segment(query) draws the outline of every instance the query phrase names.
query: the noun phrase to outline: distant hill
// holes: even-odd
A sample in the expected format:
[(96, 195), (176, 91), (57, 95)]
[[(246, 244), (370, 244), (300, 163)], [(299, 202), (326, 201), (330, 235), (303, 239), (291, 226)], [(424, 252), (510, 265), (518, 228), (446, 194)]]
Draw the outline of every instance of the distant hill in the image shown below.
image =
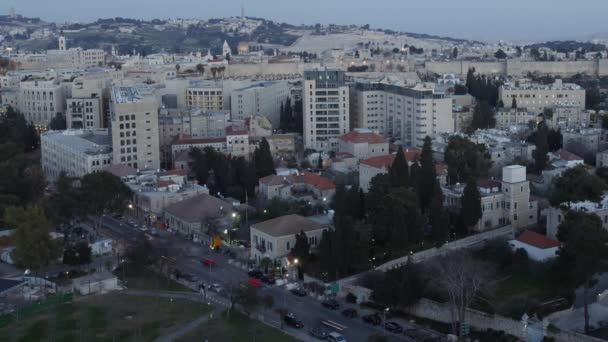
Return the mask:
[(587, 52), (591, 52), (606, 51), (606, 45), (602, 44), (596, 44), (589, 42), (582, 42), (570, 40), (566, 41), (551, 41), (545, 42), (528, 45), (524, 48), (534, 49), (543, 48), (548, 48), (558, 52), (565, 53), (570, 53), (576, 51), (580, 49)]

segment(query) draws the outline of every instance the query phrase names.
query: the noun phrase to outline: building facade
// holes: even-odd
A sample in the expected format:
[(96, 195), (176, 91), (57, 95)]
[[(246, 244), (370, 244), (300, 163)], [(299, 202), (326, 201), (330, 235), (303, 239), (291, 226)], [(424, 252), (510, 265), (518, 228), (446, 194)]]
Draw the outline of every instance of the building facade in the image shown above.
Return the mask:
[(346, 133), (350, 129), (349, 96), (349, 90), (344, 79), (345, 73), (342, 69), (320, 68), (305, 70), (304, 75), (303, 88), (304, 144), (306, 148), (324, 151), (336, 151), (339, 136)]
[(111, 127), (114, 164), (126, 164), (136, 169), (158, 169), (160, 165), (159, 136), (158, 116), (159, 104), (151, 89), (146, 85), (112, 87), (111, 114)]
[(421, 147), (426, 136), (434, 137), (438, 133), (455, 132), (455, 121), (452, 109), (452, 100), (447, 94), (435, 92), (433, 88), (428, 88), (421, 84), (411, 88), (381, 83), (356, 83), (352, 89), (353, 102), (353, 124), (360, 128), (366, 128), (376, 131), (383, 136), (406, 146)]
[(63, 171), (67, 176), (76, 177), (81, 177), (89, 173), (99, 171), (111, 165), (112, 161), (112, 147), (110, 135), (106, 129), (97, 129), (95, 130), (75, 130), (53, 131), (46, 132), (41, 135), (41, 160), (43, 172), (49, 182), (54, 182)]
[(506, 84), (499, 87), (499, 99), (503, 102), (505, 106), (510, 106), (515, 98), (517, 107), (525, 108), (534, 113), (542, 113), (545, 107), (560, 105), (577, 107), (583, 109), (585, 108), (585, 90), (581, 87), (575, 84), (569, 83), (563, 83), (558, 78), (553, 85), (545, 85), (528, 83), (518, 84)]
[(280, 123), (280, 111), (290, 94), (287, 81), (268, 81), (266, 82), (256, 83), (246, 87), (233, 90), (230, 95), (231, 107), (230, 106), (232, 120), (243, 120), (249, 117), (258, 116), (266, 116), (271, 122), (274, 127), (279, 127)]
[(64, 88), (58, 79), (37, 79), (20, 82), (18, 100), (19, 104), (18, 109), (24, 115), (27, 120), (35, 125), (40, 129), (45, 129), (48, 125), (53, 117), (58, 114), (64, 114), (65, 101)]

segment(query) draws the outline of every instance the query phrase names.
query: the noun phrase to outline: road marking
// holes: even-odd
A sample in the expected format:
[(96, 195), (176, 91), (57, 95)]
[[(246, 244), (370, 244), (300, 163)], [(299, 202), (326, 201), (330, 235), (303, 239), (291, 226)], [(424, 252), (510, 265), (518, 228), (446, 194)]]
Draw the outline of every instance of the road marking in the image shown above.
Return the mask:
[(323, 324), (329, 326), (338, 330), (341, 331), (347, 328), (346, 326), (340, 324), (329, 320), (326, 320), (321, 322)]

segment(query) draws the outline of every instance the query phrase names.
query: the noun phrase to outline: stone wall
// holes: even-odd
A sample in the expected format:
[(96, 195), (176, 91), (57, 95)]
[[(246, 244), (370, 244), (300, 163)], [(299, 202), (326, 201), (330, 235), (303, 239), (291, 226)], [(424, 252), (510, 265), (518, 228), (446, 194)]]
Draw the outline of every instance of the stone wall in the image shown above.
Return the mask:
[(226, 67), (225, 74), (226, 77), (244, 77), (278, 75), (303, 75), (304, 63), (260, 63), (258, 64), (231, 64)]
[[(479, 330), (485, 330), (489, 329), (498, 330), (525, 340), (526, 332), (524, 329), (524, 322), (515, 320), (498, 315), (494, 315), (468, 308), (466, 320), (469, 325)], [(437, 302), (423, 298), (416, 304), (404, 310), (414, 316), (448, 324), (452, 323), (452, 318), (450, 305)], [(545, 331), (546, 336), (553, 337), (558, 342), (599, 342), (603, 340), (574, 332), (555, 330), (550, 328)]]
[(461, 239), (450, 242), (438, 248), (435, 247), (396, 259), (390, 261), (377, 267), (376, 270), (386, 271), (395, 268), (403, 266), (407, 263), (410, 257), (414, 263), (422, 262), (435, 257), (445, 255), (459, 249), (470, 248), (489, 240), (500, 238), (514, 238), (514, 229), (510, 226), (503, 227), (480, 233)]
[(470, 68), (475, 68), (476, 72), (486, 75), (494, 75), (499, 74), (518, 77), (525, 76), (529, 72), (554, 75), (559, 76), (570, 76), (575, 74), (582, 73), (593, 76), (608, 76), (608, 59), (602, 59), (600, 60), (568, 61), (556, 61), (554, 62), (509, 60), (484, 62), (466, 61), (456, 61), (442, 62), (430, 61), (425, 63), (426, 70), (433, 73), (440, 74), (452, 73), (464, 77)]

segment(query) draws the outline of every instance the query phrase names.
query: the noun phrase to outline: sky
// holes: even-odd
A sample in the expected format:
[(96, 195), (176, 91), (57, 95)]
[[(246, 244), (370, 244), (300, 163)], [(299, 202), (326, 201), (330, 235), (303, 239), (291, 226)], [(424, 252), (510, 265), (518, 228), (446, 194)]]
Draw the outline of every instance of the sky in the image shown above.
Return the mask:
[(91, 21), (101, 17), (105, 18), (118, 16), (144, 19), (161, 18), (202, 18), (238, 16), (243, 5), (247, 16), (260, 17), (293, 24), (370, 24), (372, 28), (382, 28), (463, 38), (483, 40), (512, 40), (589, 39), (592, 35), (601, 34), (608, 37), (608, 26), (606, 18), (608, 0), (390, 0), (101, 0), (1, 0), (0, 13), (7, 13), (12, 6), (18, 14), (56, 22), (73, 21)]

